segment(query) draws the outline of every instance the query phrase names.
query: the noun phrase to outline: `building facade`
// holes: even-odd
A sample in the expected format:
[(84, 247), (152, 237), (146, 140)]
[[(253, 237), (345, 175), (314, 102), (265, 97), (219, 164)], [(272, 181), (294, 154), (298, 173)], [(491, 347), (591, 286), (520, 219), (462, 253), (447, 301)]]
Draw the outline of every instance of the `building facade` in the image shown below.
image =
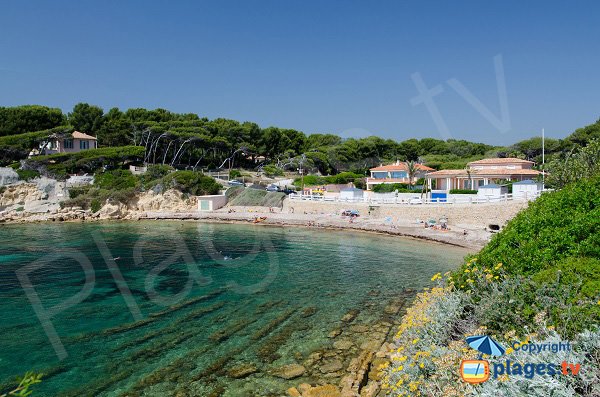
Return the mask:
[(50, 136), (48, 141), (41, 145), (40, 150), (40, 154), (70, 153), (97, 148), (97, 139), (90, 135), (78, 131), (74, 131), (70, 136), (54, 135)]
[(477, 190), (483, 186), (503, 181), (522, 181), (536, 178), (542, 172), (532, 169), (534, 162), (515, 158), (491, 158), (470, 162), (465, 169), (449, 170), (443, 170), (431, 172), (426, 175), (427, 183), (429, 189), (448, 191), (454, 189), (462, 189)]
[(411, 181), (408, 174), (408, 167), (406, 163), (397, 161), (395, 164), (387, 165), (383, 165), (370, 169), (371, 176), (366, 179), (367, 190), (372, 190), (372, 187), (379, 184), (392, 184), (396, 183), (409, 184), (413, 184), (420, 178), (424, 178), (428, 172), (435, 170), (421, 164), (416, 164), (417, 171)]

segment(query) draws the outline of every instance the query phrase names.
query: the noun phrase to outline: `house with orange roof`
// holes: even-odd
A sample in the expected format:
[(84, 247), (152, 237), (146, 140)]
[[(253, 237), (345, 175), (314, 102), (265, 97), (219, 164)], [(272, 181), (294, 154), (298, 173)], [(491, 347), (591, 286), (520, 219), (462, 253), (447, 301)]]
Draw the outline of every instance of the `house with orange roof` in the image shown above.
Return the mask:
[(429, 172), (435, 170), (421, 164), (416, 164), (417, 171), (411, 182), (409, 179), (407, 163), (398, 161), (396, 163), (388, 165), (382, 165), (370, 169), (371, 176), (366, 179), (367, 190), (372, 190), (372, 187), (379, 184), (388, 184), (401, 183), (406, 184), (415, 183), (419, 178), (423, 178)]
[(516, 158), (489, 158), (468, 163), (466, 169), (455, 169), (443, 170), (431, 172), (426, 175), (427, 185), (429, 189), (448, 191), (454, 189), (464, 189), (477, 190), (483, 186), (500, 181), (519, 181), (535, 179), (542, 172), (532, 169), (534, 162)]
[(49, 136), (48, 140), (40, 145), (39, 153), (42, 154), (69, 153), (78, 152), (85, 150), (97, 148), (97, 138), (93, 136), (77, 131), (70, 134), (54, 134)]

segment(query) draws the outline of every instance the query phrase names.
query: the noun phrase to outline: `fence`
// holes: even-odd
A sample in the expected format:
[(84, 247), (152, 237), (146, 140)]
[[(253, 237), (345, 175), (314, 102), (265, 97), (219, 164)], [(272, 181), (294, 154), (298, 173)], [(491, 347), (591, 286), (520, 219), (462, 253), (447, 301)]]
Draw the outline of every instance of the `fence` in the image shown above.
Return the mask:
[(522, 194), (517, 195), (509, 194), (504, 194), (497, 196), (459, 195), (450, 195), (445, 199), (436, 198), (432, 199), (430, 197), (415, 195), (408, 197), (399, 196), (395, 197), (376, 197), (350, 198), (349, 199), (331, 196), (311, 195), (304, 195), (292, 194), (288, 196), (290, 200), (301, 201), (335, 202), (342, 203), (346, 202), (351, 203), (387, 204), (410, 205), (430, 204), (441, 205), (464, 204), (499, 203), (511, 201), (524, 201), (533, 200), (540, 196), (542, 192)]

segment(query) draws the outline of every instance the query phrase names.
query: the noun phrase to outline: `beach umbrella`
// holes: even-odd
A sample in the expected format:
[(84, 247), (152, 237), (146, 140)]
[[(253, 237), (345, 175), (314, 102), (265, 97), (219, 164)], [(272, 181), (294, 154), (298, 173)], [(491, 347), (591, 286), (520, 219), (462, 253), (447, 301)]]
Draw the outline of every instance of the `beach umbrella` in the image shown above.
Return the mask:
[(484, 354), (492, 356), (500, 356), (505, 353), (505, 349), (498, 343), (488, 336), (472, 336), (466, 338), (466, 341), (470, 347)]

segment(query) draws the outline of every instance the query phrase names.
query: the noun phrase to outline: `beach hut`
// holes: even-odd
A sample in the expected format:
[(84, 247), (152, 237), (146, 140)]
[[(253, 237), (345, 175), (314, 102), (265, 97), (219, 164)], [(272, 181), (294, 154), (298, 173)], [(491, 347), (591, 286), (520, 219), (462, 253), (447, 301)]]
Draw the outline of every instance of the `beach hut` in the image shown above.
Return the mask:
[(360, 189), (358, 189), (354, 187), (350, 187), (350, 188), (341, 189), (340, 192), (340, 200), (347, 201), (362, 201), (364, 196), (364, 191)]
[(542, 182), (536, 182), (532, 180), (526, 180), (522, 181), (513, 183), (512, 192), (514, 198), (520, 198), (525, 199), (534, 198), (538, 196), (543, 190), (544, 187)]
[(477, 192), (478, 198), (500, 198), (508, 193), (508, 188), (506, 185), (488, 184), (489, 185), (480, 186)]
[(224, 195), (208, 195), (204, 196), (198, 196), (198, 211), (213, 211), (223, 207), (227, 204), (227, 197)]

